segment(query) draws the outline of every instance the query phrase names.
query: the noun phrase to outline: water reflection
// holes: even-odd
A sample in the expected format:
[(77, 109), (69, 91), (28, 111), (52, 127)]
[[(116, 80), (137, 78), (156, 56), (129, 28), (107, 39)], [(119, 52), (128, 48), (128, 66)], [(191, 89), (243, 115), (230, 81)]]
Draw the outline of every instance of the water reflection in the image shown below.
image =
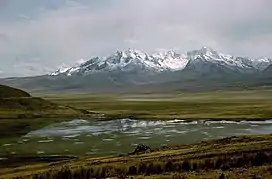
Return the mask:
[(209, 139), (220, 138), (228, 136), (252, 134), (266, 134), (271, 132), (272, 126), (272, 120), (262, 121), (243, 121), (239, 122), (231, 121), (195, 121), (187, 122), (183, 120), (161, 121), (150, 121), (126, 119), (122, 119), (109, 121), (93, 120), (83, 120), (81, 119), (68, 122), (57, 123), (46, 127), (42, 129), (30, 132), (19, 141), (11, 145), (7, 145), (2, 147), (9, 147), (9, 151), (17, 152), (16, 150), (30, 153), (45, 154), (70, 154), (83, 155), (87, 154), (94, 155), (115, 154), (126, 153), (132, 151), (135, 145), (141, 143), (149, 145), (153, 147), (157, 146), (173, 144), (185, 144)]

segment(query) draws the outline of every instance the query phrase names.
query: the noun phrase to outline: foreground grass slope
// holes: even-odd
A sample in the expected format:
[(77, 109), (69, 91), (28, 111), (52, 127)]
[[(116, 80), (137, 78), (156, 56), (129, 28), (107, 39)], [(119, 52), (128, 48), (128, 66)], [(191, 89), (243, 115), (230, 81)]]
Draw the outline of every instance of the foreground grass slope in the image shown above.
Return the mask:
[[(1, 135), (0, 141), (6, 137), (10, 137), (22, 135), (26, 133), (31, 130), (43, 125), (48, 124), (57, 120), (52, 118), (64, 118), (82, 117), (90, 115), (88, 111), (84, 110), (77, 109), (66, 105), (62, 105), (51, 102), (38, 97), (33, 97), (25, 91), (2, 85), (0, 85), (0, 137)], [(44, 118), (51, 118), (50, 120), (44, 120)]]
[(0, 85), (0, 119), (10, 119), (35, 118), (47, 117), (48, 118), (62, 116), (76, 115), (83, 114), (88, 112), (85, 110), (80, 110), (70, 107), (63, 105), (56, 104), (38, 97), (33, 97), (29, 94), (26, 92), (19, 89), (14, 88), (2, 85)]
[(10, 87), (4, 85), (0, 85), (0, 98), (16, 97), (30, 97), (30, 94), (22, 90)]
[(60, 94), (56, 95), (54, 94), (42, 96), (56, 103), (68, 105), (104, 114), (110, 118), (127, 117), (152, 120), (185, 119), (191, 120), (202, 119), (212, 119), (219, 120), (223, 119), (232, 120), (251, 120), (268, 119), (272, 118), (272, 90), (266, 89), (255, 89), (251, 90), (231, 91), (217, 91), (201, 93), (181, 93), (181, 92), (162, 94), (155, 94), (151, 93), (141, 94), (73, 94)]
[(1, 178), (39, 178), (43, 179), (52, 178), (107, 178), (105, 177), (120, 178), (130, 177), (137, 178), (225, 178), (268, 178), (272, 178), (272, 135), (263, 135), (259, 136), (255, 136), (233, 137), (217, 140), (206, 141), (201, 143), (181, 146), (174, 146), (154, 149), (142, 148), (130, 154), (122, 156), (113, 156), (94, 158), (82, 158), (59, 162), (24, 166), (13, 168), (4, 168), (0, 169), (0, 174)]

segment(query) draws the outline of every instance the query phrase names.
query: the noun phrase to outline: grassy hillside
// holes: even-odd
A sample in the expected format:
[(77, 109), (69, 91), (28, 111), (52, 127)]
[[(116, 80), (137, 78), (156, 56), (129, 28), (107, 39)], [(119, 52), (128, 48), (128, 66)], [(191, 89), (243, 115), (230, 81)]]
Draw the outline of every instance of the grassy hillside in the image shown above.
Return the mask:
[[(51, 102), (38, 97), (32, 97), (31, 95), (24, 91), (6, 86), (0, 85), (0, 132), (1, 140), (7, 137), (13, 137), (25, 134), (31, 130), (51, 123), (57, 120), (53, 118), (66, 119), (78, 117), (84, 117), (92, 115), (86, 110), (83, 110)], [(49, 120), (44, 120), (44, 118), (52, 118)]]
[(33, 118), (39, 118), (44, 117), (48, 118), (55, 117), (64, 117), (72, 115), (76, 116), (77, 115), (89, 113), (85, 110), (81, 110), (64, 105), (56, 104), (38, 97), (32, 97), (31, 95), (24, 91), (10, 87), (2, 85), (0, 85), (0, 119), (17, 119), (28, 118), (26, 119)]
[(10, 87), (4, 85), (0, 85), (0, 98), (4, 98), (19, 97), (31, 97), (29, 96), (31, 95), (26, 92), (25, 91)]
[(206, 141), (196, 144), (179, 146), (175, 146), (153, 149), (143, 146), (139, 146), (130, 154), (122, 156), (113, 156), (94, 158), (84, 158), (65, 161), (42, 164), (31, 165), (8, 169), (0, 168), (0, 176), (3, 178), (40, 178), (44, 179), (51, 178), (123, 178), (129, 177), (136, 178), (205, 178), (213, 179), (224, 178), (272, 178), (272, 135), (263, 135), (261, 136), (233, 137), (217, 140)]

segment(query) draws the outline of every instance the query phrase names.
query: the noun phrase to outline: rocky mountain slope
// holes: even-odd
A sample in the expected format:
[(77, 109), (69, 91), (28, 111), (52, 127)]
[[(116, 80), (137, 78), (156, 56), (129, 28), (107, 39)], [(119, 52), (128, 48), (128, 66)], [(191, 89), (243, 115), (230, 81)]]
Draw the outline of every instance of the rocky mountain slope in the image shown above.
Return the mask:
[(272, 73), (272, 64), (270, 65), (264, 70), (264, 74), (269, 75), (271, 75)]
[(92, 58), (77, 66), (69, 67), (70, 68), (59, 69), (55, 72), (50, 75), (54, 76), (61, 75), (71, 76), (75, 75), (79, 76), (80, 75), (84, 76), (96, 73), (115, 72), (149, 72), (147, 73), (155, 72), (178, 71), (182, 71), (189, 67), (193, 70), (206, 72), (211, 70), (213, 70), (209, 68), (219, 68), (245, 73), (250, 73), (260, 71), (262, 71), (266, 68), (271, 64), (272, 64), (272, 60), (267, 58), (257, 59), (253, 59), (241, 57), (234, 57), (229, 55), (225, 55), (218, 52), (210, 48), (204, 47), (202, 49), (198, 50), (191, 51), (186, 54), (179, 54), (174, 51), (159, 52), (154, 54), (149, 55), (149, 54), (136, 50), (129, 49), (125, 51), (118, 51), (110, 56), (101, 58), (99, 57)]

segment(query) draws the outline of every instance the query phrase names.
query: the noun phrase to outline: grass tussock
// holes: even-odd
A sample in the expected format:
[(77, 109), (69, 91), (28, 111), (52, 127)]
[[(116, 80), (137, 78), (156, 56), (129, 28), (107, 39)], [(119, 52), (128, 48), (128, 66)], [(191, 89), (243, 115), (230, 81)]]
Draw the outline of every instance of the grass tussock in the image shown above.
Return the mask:
[[(228, 156), (229, 155), (197, 160), (193, 159), (193, 160), (176, 161), (172, 160), (164, 161), (143, 162), (139, 162), (132, 165), (131, 164), (123, 165), (108, 165), (98, 166), (80, 167), (76, 169), (72, 169), (68, 167), (63, 167), (58, 170), (51, 170), (46, 172), (42, 174), (35, 174), (32, 178), (39, 179), (53, 179), (64, 178), (68, 179), (95, 178), (109, 178), (107, 177), (125, 178), (129, 176), (144, 176), (157, 175), (167, 173), (178, 173), (195, 172), (216, 170), (218, 169), (224, 172), (234, 168), (248, 168), (272, 164), (272, 150), (267, 151), (261, 151), (249, 153), (242, 153), (238, 155)], [(178, 178), (177, 174), (174, 178)]]

